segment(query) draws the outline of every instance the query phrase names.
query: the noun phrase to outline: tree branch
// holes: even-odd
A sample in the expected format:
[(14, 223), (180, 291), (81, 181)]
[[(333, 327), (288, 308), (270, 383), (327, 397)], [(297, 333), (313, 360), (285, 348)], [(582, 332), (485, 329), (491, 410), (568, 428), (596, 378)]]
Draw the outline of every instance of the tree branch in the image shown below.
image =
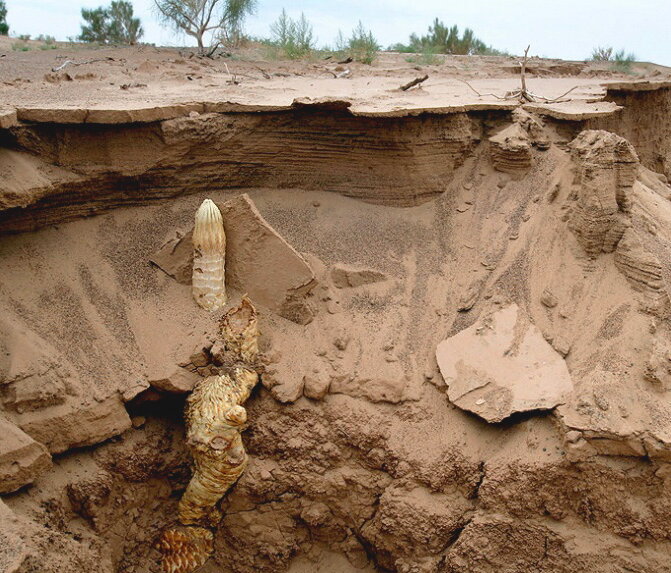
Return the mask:
[(415, 86), (420, 84), (425, 81), (429, 78), (428, 74), (421, 77), (418, 77), (407, 83), (400, 86), (400, 90), (405, 91)]

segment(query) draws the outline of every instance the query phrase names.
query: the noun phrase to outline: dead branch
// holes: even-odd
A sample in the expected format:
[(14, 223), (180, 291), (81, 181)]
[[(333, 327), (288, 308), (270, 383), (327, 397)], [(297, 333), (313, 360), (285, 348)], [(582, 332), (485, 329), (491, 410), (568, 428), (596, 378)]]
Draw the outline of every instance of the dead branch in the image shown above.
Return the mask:
[(231, 73), (226, 62), (224, 62), (224, 65), (229, 76), (229, 80), (227, 80), (227, 84), (237, 85), (240, 83), (235, 74), (231, 74)]
[(217, 41), (205, 55), (208, 58), (213, 59), (214, 54), (221, 44), (221, 40)]
[(75, 62), (72, 60), (67, 60), (59, 66), (52, 68), (52, 72), (56, 72), (60, 71), (69, 65), (76, 66), (84, 65), (102, 61), (107, 61), (114, 60), (114, 58), (108, 57), (106, 58), (101, 58), (93, 59), (81, 62)]
[(527, 90), (526, 85), (525, 77), (527, 60), (528, 56), (528, 52), (530, 48), (530, 45), (528, 45), (525, 51), (523, 60), (520, 64), (521, 68), (520, 72), (521, 76), (521, 97), (530, 101)]
[[(564, 97), (573, 91), (582, 86), (574, 86), (566, 92), (555, 98), (550, 100), (546, 100), (546, 103), (553, 103), (558, 102)], [(567, 100), (562, 100), (565, 101), (569, 101)]]
[(336, 79), (337, 79), (348, 76), (351, 73), (349, 68), (337, 73), (331, 70), (324, 70), (329, 73)]
[(429, 78), (428, 74), (421, 77), (418, 77), (409, 82), (405, 84), (401, 85), (399, 89), (403, 91), (406, 91), (411, 88), (422, 83), (428, 79)]
[(492, 93), (480, 93), (470, 84), (466, 81), (462, 79), (456, 78), (467, 86), (476, 94), (481, 97), (490, 96), (500, 100), (518, 99), (522, 103), (528, 102), (551, 103), (559, 103), (567, 101), (562, 99), (580, 86), (575, 86), (559, 96), (552, 99), (535, 94), (527, 89), (526, 82), (526, 67), (528, 59), (529, 44), (524, 53), (524, 57), (520, 63), (520, 70), (521, 88), (512, 91), (506, 92), (503, 97)]
[(265, 79), (271, 79), (271, 76), (264, 70), (262, 68), (258, 66), (253, 66), (258, 70), (259, 70)]
[(477, 95), (481, 97), (490, 96), (500, 100), (504, 100), (508, 98), (506, 96), (502, 97), (492, 93), (481, 93), (476, 90), (470, 83), (465, 80), (458, 78), (454, 78), (463, 83)]

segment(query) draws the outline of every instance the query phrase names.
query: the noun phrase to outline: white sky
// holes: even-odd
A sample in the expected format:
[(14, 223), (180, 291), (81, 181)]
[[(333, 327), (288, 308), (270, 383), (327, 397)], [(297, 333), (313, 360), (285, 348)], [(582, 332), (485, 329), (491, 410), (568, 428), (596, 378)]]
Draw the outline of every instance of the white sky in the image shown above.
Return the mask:
[[(339, 28), (347, 35), (360, 19), (384, 47), (397, 42), (406, 42), (411, 32), (423, 33), (436, 16), (446, 24), (473, 28), (477, 37), (496, 48), (519, 54), (530, 43), (532, 55), (580, 60), (590, 57), (593, 46), (603, 45), (634, 52), (640, 61), (650, 61), (671, 66), (671, 0), (499, 0), (414, 0), (304, 0), (300, 2), (285, 0), (259, 0), (258, 12), (247, 21), (246, 32), (258, 36), (269, 36), (269, 27), (284, 6), (294, 18), (303, 12), (313, 25), (319, 44), (333, 44)], [(96, 7), (102, 4), (109, 4), (109, 0), (6, 0), (11, 35), (26, 34), (49, 34), (63, 40), (79, 33), (81, 7)], [(178, 36), (159, 26), (152, 11), (153, 0), (132, 0), (137, 14), (141, 18), (145, 31), (144, 41), (161, 45), (182, 45), (191, 43), (191, 38)]]

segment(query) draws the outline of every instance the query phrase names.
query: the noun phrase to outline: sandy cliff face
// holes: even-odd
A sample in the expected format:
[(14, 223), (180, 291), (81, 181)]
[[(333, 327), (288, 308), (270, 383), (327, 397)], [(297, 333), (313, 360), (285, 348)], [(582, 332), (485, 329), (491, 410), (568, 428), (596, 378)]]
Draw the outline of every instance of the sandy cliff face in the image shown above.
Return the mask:
[(445, 182), (470, 153), (482, 123), (464, 113), (426, 117), (383, 118), (355, 117), (344, 106), (331, 111), (327, 105), (317, 105), (283, 112), (225, 114), (192, 112), (190, 116), (148, 123), (107, 125), (36, 123), (13, 127), (11, 132), (21, 152), (9, 152), (3, 159), (10, 176), (2, 201), (2, 222), (4, 231), (21, 230), (100, 212), (125, 204), (142, 204), (184, 194), (244, 187), (295, 188), (310, 190), (329, 190), (379, 204), (402, 206), (417, 205), (441, 193)]
[[(249, 424), (243, 438), (250, 457), (248, 469), (221, 505), (225, 515), (215, 535), (215, 553), (202, 572), (303, 571), (495, 572), (668, 571), (671, 533), (671, 333), (668, 322), (671, 269), (671, 190), (637, 142), (579, 121), (570, 127), (526, 113), (463, 113), (412, 118), (356, 118), (341, 111), (302, 111), (264, 116), (197, 115), (138, 126), (21, 125), (13, 135), (32, 182), (3, 194), (3, 230), (11, 232), (58, 222), (58, 226), (0, 238), (0, 348), (0, 401), (12, 446), (0, 450), (0, 491), (6, 492), (0, 510), (0, 565), (6, 572), (87, 571), (159, 572), (156, 540), (175, 520), (177, 503), (191, 475), (182, 422), (183, 400), (196, 381), (217, 367), (216, 325), (219, 314), (199, 310), (189, 293), (190, 235), (194, 210), (206, 195), (220, 206), (226, 226), (230, 305), (247, 291), (259, 306), (263, 362), (262, 386), (247, 403)], [(78, 218), (102, 209), (99, 217)]]

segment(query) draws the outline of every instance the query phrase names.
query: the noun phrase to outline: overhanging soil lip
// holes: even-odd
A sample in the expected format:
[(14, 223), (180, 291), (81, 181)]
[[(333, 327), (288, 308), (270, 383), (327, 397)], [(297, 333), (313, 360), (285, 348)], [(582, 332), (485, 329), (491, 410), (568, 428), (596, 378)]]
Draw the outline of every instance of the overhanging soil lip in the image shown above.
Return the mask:
[(309, 108), (316, 110), (344, 112), (360, 117), (410, 117), (422, 115), (446, 115), (477, 111), (511, 111), (520, 105), (518, 101), (480, 102), (432, 107), (399, 107), (388, 110), (374, 111), (351, 100), (341, 99), (321, 98), (311, 101), (307, 98), (297, 98), (289, 105), (265, 105), (249, 104), (231, 101), (216, 101), (184, 103), (131, 108), (125, 107), (94, 107), (90, 108), (33, 106), (21, 107), (2, 114), (3, 121), (0, 128), (8, 128), (16, 126), (18, 122), (60, 124), (118, 124), (153, 123), (188, 116), (193, 113), (249, 114), (275, 112), (286, 112)]

